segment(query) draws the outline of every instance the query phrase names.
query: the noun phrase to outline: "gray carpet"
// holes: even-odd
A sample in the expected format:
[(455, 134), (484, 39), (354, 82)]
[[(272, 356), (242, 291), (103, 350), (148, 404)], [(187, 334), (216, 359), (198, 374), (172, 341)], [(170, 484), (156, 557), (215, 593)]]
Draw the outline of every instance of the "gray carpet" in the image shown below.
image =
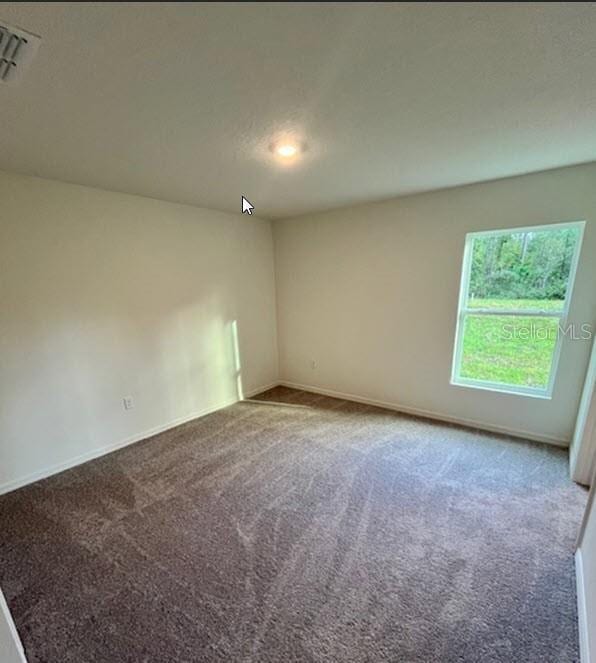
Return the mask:
[(376, 408), (277, 387), (262, 397), (304, 405), (308, 408), (241, 403), (0, 498), (0, 580), (31, 663), (84, 663), (225, 661), (230, 662), (473, 662), (568, 663), (579, 659), (572, 549), (587, 494), (569, 481), (565, 451), (403, 416)]

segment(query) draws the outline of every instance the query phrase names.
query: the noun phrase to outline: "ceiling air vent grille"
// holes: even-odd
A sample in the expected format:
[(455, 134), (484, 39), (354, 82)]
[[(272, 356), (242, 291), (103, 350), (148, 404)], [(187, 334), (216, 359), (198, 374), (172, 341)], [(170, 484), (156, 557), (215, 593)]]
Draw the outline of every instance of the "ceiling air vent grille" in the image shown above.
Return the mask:
[(37, 36), (20, 29), (4, 24), (0, 21), (0, 83), (7, 84), (14, 84), (19, 81), (24, 71), (35, 55), (39, 46), (41, 39)]

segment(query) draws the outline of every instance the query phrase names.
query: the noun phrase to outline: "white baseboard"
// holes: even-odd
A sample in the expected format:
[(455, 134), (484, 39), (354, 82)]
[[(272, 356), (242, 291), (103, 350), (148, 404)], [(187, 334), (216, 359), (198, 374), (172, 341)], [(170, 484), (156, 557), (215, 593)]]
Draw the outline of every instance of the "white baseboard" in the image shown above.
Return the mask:
[(588, 621), (585, 592), (585, 587), (582, 554), (581, 549), (578, 549), (575, 554), (576, 583), (577, 591), (578, 613), (578, 621), (580, 648), (580, 659), (581, 663), (591, 663), (589, 647), (589, 640)]
[(467, 427), (510, 436), (523, 439), (541, 442), (565, 448), (569, 447), (569, 440), (552, 436), (548, 436), (530, 431), (489, 424), (476, 420), (462, 418), (414, 407), (381, 401), (343, 392), (282, 380), (279, 384), (287, 387), (311, 392), (319, 394), (374, 406), (412, 415), (459, 425)]
[[(233, 399), (217, 406), (194, 412), (161, 425), (113, 443), (99, 447), (64, 461), (10, 481), (0, 484), (0, 495), (4, 494), (89, 461), (119, 449), (170, 429), (187, 422), (207, 415), (236, 403), (239, 399)], [(243, 395), (245, 399), (276, 386), (277, 381), (252, 390)]]
[(280, 385), (280, 381), (275, 381), (268, 384), (255, 389), (250, 390), (243, 395), (243, 400), (250, 399), (254, 396), (269, 390)]
[[(403, 413), (487, 431), (550, 444), (568, 448), (569, 440), (542, 435), (533, 432), (486, 424), (480, 421), (461, 418), (418, 408), (386, 402), (328, 389), (283, 380), (273, 382), (248, 391), (243, 395), (246, 399), (279, 385), (328, 396), (375, 406)], [(0, 484), (0, 495), (7, 493), (29, 484), (79, 465), (187, 422), (196, 419), (233, 404), (238, 400), (234, 399), (211, 408), (191, 413), (162, 425), (108, 445), (103, 446), (43, 469), (7, 482)]]
[(27, 663), (23, 647), (9, 609), (3, 594), (0, 589), (0, 660), (4, 663)]

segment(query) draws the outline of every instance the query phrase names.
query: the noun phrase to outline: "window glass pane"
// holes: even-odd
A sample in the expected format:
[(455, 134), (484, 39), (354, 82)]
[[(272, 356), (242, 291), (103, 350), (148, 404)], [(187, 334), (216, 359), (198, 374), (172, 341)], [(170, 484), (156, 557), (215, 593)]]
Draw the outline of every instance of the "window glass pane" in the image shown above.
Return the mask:
[(575, 227), (547, 230), (516, 232), (476, 237), (473, 241), (467, 303), (468, 308), (559, 310), (563, 309), (575, 246), (579, 236), (579, 229)]
[(547, 389), (559, 324), (559, 317), (479, 315), (469, 314), (465, 316), (463, 328), (463, 344), (459, 374), (461, 378), (500, 383), (505, 385)]

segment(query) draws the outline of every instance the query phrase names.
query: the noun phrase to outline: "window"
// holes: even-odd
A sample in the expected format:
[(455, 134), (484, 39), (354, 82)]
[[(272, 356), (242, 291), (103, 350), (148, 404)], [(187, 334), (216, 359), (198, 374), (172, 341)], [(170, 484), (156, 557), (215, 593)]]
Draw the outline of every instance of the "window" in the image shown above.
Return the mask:
[(466, 235), (452, 375), (452, 384), (551, 398), (562, 335), (569, 332), (567, 317), (585, 222), (575, 222), (525, 228), (473, 233)]

